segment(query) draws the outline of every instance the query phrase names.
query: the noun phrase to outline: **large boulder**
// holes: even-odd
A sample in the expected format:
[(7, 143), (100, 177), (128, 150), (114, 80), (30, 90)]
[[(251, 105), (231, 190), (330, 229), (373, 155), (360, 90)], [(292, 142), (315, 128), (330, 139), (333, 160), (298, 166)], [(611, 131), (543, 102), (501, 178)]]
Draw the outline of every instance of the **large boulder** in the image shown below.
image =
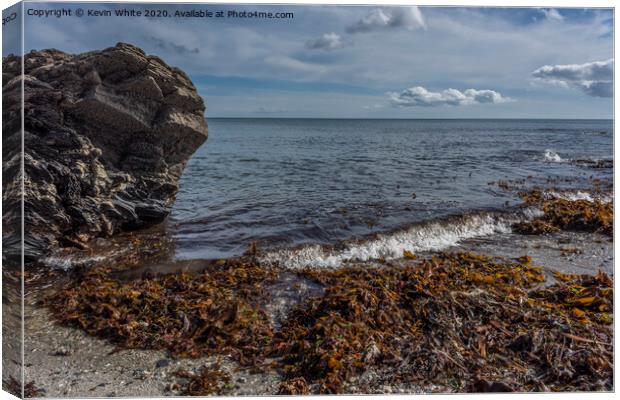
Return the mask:
[(3, 58), (3, 203), (3, 241), (6, 255), (20, 255), (21, 183), (20, 178), (22, 81), (24, 89), (23, 179), (25, 256), (27, 260), (36, 259), (57, 246), (80, 246), (95, 237), (111, 235), (119, 231), (140, 228), (160, 222), (168, 215), (178, 189), (178, 181), (189, 158), (207, 138), (207, 125), (204, 117), (205, 105), (188, 76), (155, 56), (149, 56), (135, 46), (119, 43), (115, 47), (74, 55), (53, 49), (33, 51), (24, 56), (24, 76), (21, 75), (21, 57), (11, 56)]

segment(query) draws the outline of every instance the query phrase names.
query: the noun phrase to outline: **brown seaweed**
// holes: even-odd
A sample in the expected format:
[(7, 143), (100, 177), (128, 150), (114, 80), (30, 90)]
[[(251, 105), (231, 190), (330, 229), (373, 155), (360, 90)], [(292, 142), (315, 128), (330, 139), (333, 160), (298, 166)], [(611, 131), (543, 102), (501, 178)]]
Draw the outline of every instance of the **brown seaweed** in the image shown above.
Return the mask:
[(279, 395), (306, 395), (311, 394), (307, 384), (306, 380), (302, 377), (294, 378), (282, 382), (279, 387), (278, 392)]
[[(472, 253), (441, 253), (429, 258), (404, 257), (400, 262), (387, 265), (359, 264), (335, 270), (306, 269), (298, 273), (325, 286), (323, 295), (306, 299), (288, 314), (276, 333), (261, 305), (268, 296), (263, 287), (279, 277), (277, 271), (250, 261), (224, 261), (200, 274), (173, 274), (125, 282), (112, 279), (105, 270), (94, 270), (46, 301), (60, 321), (116, 343), (119, 347), (168, 349), (174, 357), (184, 357), (232, 353), (242, 365), (278, 368), (286, 378), (277, 391), (282, 394), (333, 393), (347, 392), (356, 378), (368, 371), (377, 371), (376, 385), (412, 385), (444, 391), (546, 391), (611, 390), (613, 374), (612, 360), (613, 282), (607, 275), (583, 276), (556, 274), (557, 283), (544, 288), (545, 274), (526, 256), (513, 260), (492, 258)], [(182, 391), (191, 395), (220, 394), (227, 384), (226, 375), (219, 370), (205, 367), (196, 374), (185, 373), (189, 383)], [(267, 356), (276, 360), (268, 364), (263, 362)]]
[(272, 328), (265, 313), (254, 304), (263, 294), (262, 285), (278, 276), (273, 270), (241, 262), (223, 262), (221, 266), (197, 275), (182, 274), (172, 274), (150, 279), (141, 279), (125, 283), (108, 277), (105, 272), (95, 270), (45, 301), (61, 322), (78, 327), (92, 335), (106, 338), (120, 347), (134, 348), (167, 349), (174, 357), (197, 357), (201, 355), (232, 351), (242, 364), (255, 364), (261, 357), (261, 349), (272, 337)]
[(176, 376), (187, 380), (187, 382), (180, 392), (179, 394), (185, 396), (206, 396), (214, 394), (222, 394), (231, 380), (230, 374), (220, 370), (219, 365), (212, 368), (204, 366), (196, 373), (191, 373), (187, 371), (177, 371)]
[(593, 232), (600, 233), (611, 237), (613, 233), (613, 203), (609, 202), (582, 200), (552, 199), (545, 199), (540, 189), (527, 193), (520, 193), (526, 206), (536, 205), (542, 209), (544, 215), (531, 221), (517, 223), (514, 227), (517, 232), (524, 234), (542, 234), (562, 230)]
[[(283, 356), (283, 368), (289, 379), (304, 379), (319, 384), (319, 392), (344, 393), (351, 378), (373, 367), (383, 371), (382, 383), (405, 383), (441, 385), (451, 391), (485, 390), (509, 387), (521, 391), (556, 390), (610, 390), (612, 382), (611, 349), (612, 333), (603, 318), (610, 315), (612, 289), (611, 280), (602, 273), (595, 278), (577, 277), (545, 289), (534, 289), (544, 278), (541, 269), (530, 265), (530, 257), (523, 257), (517, 262), (499, 262), (483, 256), (467, 253), (437, 255), (416, 265), (388, 268), (353, 267), (320, 274), (328, 286), (323, 297), (311, 299), (292, 313), (280, 332), (274, 336), (273, 352)], [(576, 285), (585, 287), (581, 295), (569, 296), (560, 294), (575, 289)], [(586, 318), (573, 310), (583, 306)], [(496, 383), (487, 385), (475, 384), (483, 381)]]

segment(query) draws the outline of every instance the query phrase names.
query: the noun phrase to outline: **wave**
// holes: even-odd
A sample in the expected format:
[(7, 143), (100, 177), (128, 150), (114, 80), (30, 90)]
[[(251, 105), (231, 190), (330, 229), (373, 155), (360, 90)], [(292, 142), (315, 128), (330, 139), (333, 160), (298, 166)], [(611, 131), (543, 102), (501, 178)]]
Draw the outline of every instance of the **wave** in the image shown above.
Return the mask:
[(613, 202), (613, 194), (597, 193), (593, 193), (585, 191), (575, 190), (577, 191), (548, 191), (544, 192), (544, 197), (548, 199), (562, 199), (572, 201), (585, 200), (593, 202), (598, 201), (604, 203), (609, 203)]
[(66, 255), (50, 255), (38, 260), (42, 265), (54, 269), (68, 271), (73, 268), (81, 266), (90, 266), (105, 261), (109, 258), (109, 255), (86, 256), (86, 255), (79, 253), (80, 254)]
[(456, 245), (463, 240), (486, 236), (511, 232), (511, 225), (522, 220), (531, 219), (540, 215), (540, 211), (532, 208), (514, 214), (484, 213), (470, 214), (422, 223), (408, 229), (387, 234), (378, 234), (375, 238), (363, 241), (345, 243), (344, 248), (336, 250), (326, 246), (316, 245), (309, 245), (294, 249), (287, 249), (270, 252), (261, 257), (262, 262), (275, 264), (291, 269), (307, 267), (313, 267), (336, 268), (347, 262), (402, 258), (405, 250), (414, 252), (437, 251)]
[(561, 157), (558, 153), (547, 148), (541, 158), (536, 158), (549, 163), (568, 163), (579, 166), (583, 167), (598, 168), (613, 168), (613, 159), (584, 158), (579, 158), (573, 159), (565, 158)]
[(564, 162), (566, 161), (557, 153), (552, 150), (548, 149), (546, 149), (543, 156), (544, 161), (551, 162), (559, 163)]

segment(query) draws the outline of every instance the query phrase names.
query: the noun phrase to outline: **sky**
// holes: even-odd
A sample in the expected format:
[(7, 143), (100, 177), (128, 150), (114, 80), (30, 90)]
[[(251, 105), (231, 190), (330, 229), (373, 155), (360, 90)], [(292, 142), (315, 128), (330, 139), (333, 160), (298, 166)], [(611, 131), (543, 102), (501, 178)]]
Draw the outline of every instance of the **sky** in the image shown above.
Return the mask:
[[(611, 118), (613, 114), (613, 11), (609, 9), (331, 6), (189, 5), (173, 4), (155, 7), (169, 12), (198, 10), (215, 12), (235, 10), (294, 13), (294, 18), (278, 19), (170, 17), (166, 18), (125, 17), (51, 17), (25, 16), (25, 50), (56, 48), (72, 54), (109, 47), (120, 41), (134, 44), (188, 73), (207, 105), (206, 117), (406, 118)], [(43, 11), (63, 8), (110, 10), (118, 8), (154, 9), (143, 4), (94, 4), (30, 3), (24, 7)]]

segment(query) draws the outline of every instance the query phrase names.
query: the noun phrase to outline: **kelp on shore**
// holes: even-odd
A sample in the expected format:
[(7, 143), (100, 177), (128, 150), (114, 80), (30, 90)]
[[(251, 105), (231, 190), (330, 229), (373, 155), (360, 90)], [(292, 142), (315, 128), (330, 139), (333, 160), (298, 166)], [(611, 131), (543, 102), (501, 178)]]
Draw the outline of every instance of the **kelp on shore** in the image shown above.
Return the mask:
[[(528, 257), (512, 260), (494, 259), (471, 253), (442, 254), (426, 259), (405, 259), (397, 265), (372, 266), (357, 265), (337, 270), (304, 270), (298, 274), (324, 285), (324, 294), (306, 299), (289, 314), (276, 333), (263, 308), (269, 297), (264, 286), (278, 278), (278, 270), (258, 265), (252, 260), (228, 261), (197, 275), (173, 274), (122, 283), (110, 277), (106, 270), (93, 270), (46, 301), (61, 323), (81, 328), (92, 335), (108, 339), (120, 347), (167, 349), (173, 357), (197, 357), (201, 355), (232, 354), (244, 366), (279, 369), (285, 378), (279, 393), (343, 393), (354, 387), (356, 391), (371, 392), (385, 384), (433, 387), (435, 391), (465, 391), (504, 390), (527, 391), (610, 390), (612, 386), (612, 359), (613, 281), (602, 272), (596, 276), (563, 276), (553, 286), (541, 287), (545, 275)], [(182, 392), (188, 394), (217, 392), (226, 376), (207, 369), (191, 379)], [(355, 386), (355, 382), (368, 371), (376, 371), (375, 383)]]
[(91, 271), (62, 291), (45, 301), (62, 323), (80, 328), (89, 334), (105, 338), (122, 348), (168, 349), (173, 357), (193, 357), (225, 351), (232, 352), (242, 365), (255, 364), (262, 355), (262, 347), (269, 343), (272, 335), (272, 328), (265, 313), (253, 304), (265, 295), (262, 284), (276, 277), (274, 270), (247, 263), (232, 263), (222, 262), (220, 266), (216, 266), (201, 274), (195, 275), (184, 273), (135, 280), (125, 283), (110, 278), (107, 271), (99, 269)]
[(564, 283), (545, 289), (532, 289), (545, 279), (541, 269), (530, 265), (527, 256), (516, 262), (499, 262), (470, 252), (435, 256), (414, 266), (369, 269), (362, 267), (348, 268), (328, 273), (320, 272), (317, 278), (328, 285), (324, 297), (311, 299), (289, 317), (288, 322), (275, 337), (275, 347), (284, 357), (284, 369), (289, 377), (302, 377), (319, 384), (319, 392), (344, 393), (351, 378), (371, 368), (379, 369), (382, 382), (386, 384), (412, 384), (441, 387), (447, 391), (479, 391), (501, 382), (501, 390), (528, 391), (551, 390), (601, 390), (611, 385), (611, 351), (611, 330), (604, 324), (609, 323), (611, 303), (611, 280), (602, 273), (591, 279), (587, 277), (571, 277)]
[(514, 228), (519, 234), (543, 234), (563, 230), (579, 231), (600, 233), (609, 236), (613, 236), (613, 202), (608, 202), (585, 200), (571, 200), (560, 198), (546, 198), (541, 190), (537, 189), (529, 192), (523, 192), (519, 195), (524, 201), (524, 206), (536, 206), (542, 210), (543, 215), (530, 221), (526, 221), (515, 224)]

